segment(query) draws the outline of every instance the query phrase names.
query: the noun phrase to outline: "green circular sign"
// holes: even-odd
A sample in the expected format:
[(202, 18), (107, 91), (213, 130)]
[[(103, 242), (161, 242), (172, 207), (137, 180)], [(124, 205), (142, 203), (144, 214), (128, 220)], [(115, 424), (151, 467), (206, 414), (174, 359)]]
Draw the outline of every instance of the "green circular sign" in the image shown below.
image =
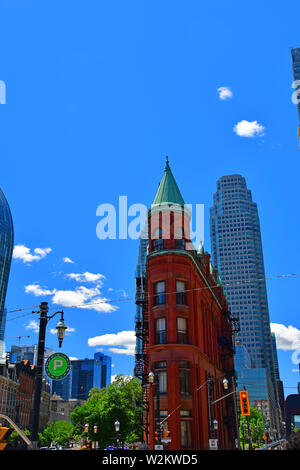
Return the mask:
[(54, 380), (61, 380), (65, 378), (69, 374), (71, 367), (70, 358), (69, 360), (68, 356), (62, 353), (55, 353), (48, 357), (45, 366), (46, 373), (48, 377)]

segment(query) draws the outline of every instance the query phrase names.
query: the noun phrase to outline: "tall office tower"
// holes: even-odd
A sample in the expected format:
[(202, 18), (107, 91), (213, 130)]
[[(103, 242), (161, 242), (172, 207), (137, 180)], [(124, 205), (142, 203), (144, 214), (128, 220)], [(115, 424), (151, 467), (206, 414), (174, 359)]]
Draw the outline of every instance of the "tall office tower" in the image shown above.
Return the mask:
[(52, 394), (56, 394), (64, 400), (69, 400), (71, 399), (72, 389), (72, 368), (68, 375), (64, 379), (60, 380), (52, 380), (52, 385), (51, 390)]
[(0, 359), (4, 356), (5, 352), (5, 347), (4, 338), (6, 322), (7, 313), (7, 309), (5, 308), (4, 307), (2, 315), (0, 318)]
[(103, 388), (108, 386), (111, 381), (111, 357), (98, 352), (94, 354), (94, 359), (71, 360), (72, 378), (72, 386), (71, 399), (87, 400), (89, 391), (94, 387)]
[(279, 436), (274, 431), (278, 426), (278, 421), (276, 413), (276, 404), (272, 386), (269, 375), (266, 368), (258, 367), (254, 367), (249, 354), (245, 346), (237, 341), (235, 349), (235, 356), (234, 360), (236, 373), (238, 378), (237, 383), (237, 390), (242, 390), (246, 388), (249, 394), (249, 400), (250, 406), (256, 407), (262, 413), (263, 417), (265, 431), (275, 439)]
[(283, 383), (280, 378), (279, 367), (277, 351), (276, 338), (274, 333), (271, 333), (272, 341), (273, 356), (274, 360), (275, 376), (277, 384), (278, 397), (280, 410), (281, 410), (281, 417), (284, 422), (285, 422), (285, 403), (284, 390)]
[(0, 351), (2, 356), (4, 349), (4, 337), (6, 318), (5, 305), (5, 301), (10, 269), (14, 241), (13, 224), (11, 213), (8, 203), (3, 193), (0, 188)]
[[(18, 363), (22, 361), (23, 360), (27, 360), (33, 365), (37, 365), (37, 355), (38, 347), (35, 343), (35, 345), (24, 346), (12, 345), (11, 348), (10, 355), (10, 359), (11, 363)], [(45, 348), (44, 357), (44, 363), (45, 363), (49, 356), (55, 352), (53, 349)]]
[[(291, 50), (292, 61), (292, 65), (294, 81), (293, 87), (295, 90), (294, 100), (296, 101), (298, 110), (298, 116), (300, 121), (300, 48), (296, 48)], [(300, 125), (298, 125), (298, 135), (299, 145), (300, 143)]]
[(235, 338), (247, 348), (254, 366), (267, 369), (272, 383), (276, 406), (278, 406), (278, 399), (269, 316), (260, 226), (258, 212), (256, 203), (252, 201), (251, 191), (247, 188), (245, 179), (240, 175), (222, 176), (217, 183), (217, 191), (214, 195), (213, 204), (210, 210), (210, 228), (212, 252), (212, 263), (219, 272), (223, 281), (227, 298), (232, 314), (240, 319), (240, 331)]

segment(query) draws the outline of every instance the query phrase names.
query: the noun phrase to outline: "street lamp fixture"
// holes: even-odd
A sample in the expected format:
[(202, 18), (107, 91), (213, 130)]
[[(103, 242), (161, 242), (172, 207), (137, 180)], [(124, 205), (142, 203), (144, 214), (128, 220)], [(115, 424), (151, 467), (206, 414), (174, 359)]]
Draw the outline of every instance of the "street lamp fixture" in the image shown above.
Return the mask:
[(226, 391), (228, 388), (228, 381), (225, 377), (223, 380), (223, 386)]
[(115, 431), (118, 433), (120, 430), (120, 423), (117, 419), (115, 423), (114, 422), (115, 427)]
[(150, 384), (153, 385), (155, 378), (155, 376), (153, 372), (151, 370), (148, 375), (148, 379)]
[(63, 340), (65, 336), (65, 332), (67, 328), (66, 324), (64, 323), (63, 312), (61, 312), (61, 318), (59, 322), (56, 327), (57, 331), (57, 336), (59, 343), (59, 347), (61, 347), (62, 343)]

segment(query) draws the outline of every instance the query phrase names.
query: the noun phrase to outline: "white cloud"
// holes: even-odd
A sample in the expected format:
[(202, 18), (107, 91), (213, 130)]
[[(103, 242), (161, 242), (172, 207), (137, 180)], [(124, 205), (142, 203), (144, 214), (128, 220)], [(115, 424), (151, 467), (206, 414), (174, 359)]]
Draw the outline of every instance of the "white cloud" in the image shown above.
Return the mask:
[(32, 253), (30, 249), (24, 245), (20, 244), (14, 246), (13, 255), (12, 255), (14, 259), (18, 259), (23, 261), (25, 263), (29, 263), (33, 261), (38, 261), (46, 257), (52, 250), (51, 248), (35, 248)]
[(219, 96), (219, 97), (221, 100), (225, 100), (231, 98), (232, 98), (233, 95), (231, 89), (228, 87), (223, 86), (218, 88)]
[(107, 313), (115, 311), (117, 307), (112, 305), (105, 297), (101, 297), (100, 291), (98, 287), (88, 289), (84, 286), (80, 286), (74, 290), (56, 290), (52, 299), (53, 304), (61, 305), (67, 307), (71, 307), (75, 306), (79, 308), (95, 310), (99, 312), (103, 312)]
[(130, 347), (116, 348), (109, 348), (109, 351), (115, 354), (125, 355), (134, 356), (135, 354), (135, 346), (128, 346)]
[(38, 284), (31, 284), (33, 285), (29, 285), (25, 286), (25, 293), (30, 293), (35, 295), (36, 296), (44, 296), (51, 295), (53, 292), (47, 289), (45, 289), (41, 288)]
[(238, 135), (242, 137), (251, 137), (264, 135), (264, 127), (261, 125), (256, 121), (254, 121), (250, 122), (246, 120), (243, 120), (239, 122), (234, 126), (234, 132)]
[(277, 349), (286, 350), (295, 350), (300, 349), (300, 332), (297, 328), (290, 325), (287, 328), (285, 325), (276, 323), (271, 323), (271, 332), (275, 333)]
[(64, 263), (69, 263), (74, 264), (74, 261), (72, 260), (68, 257), (64, 257), (63, 260)]
[(105, 279), (105, 276), (101, 274), (98, 273), (96, 274), (88, 272), (84, 272), (86, 273), (72, 273), (66, 274), (66, 277), (76, 280), (78, 282), (90, 282), (94, 283), (96, 282), (99, 284), (97, 285), (102, 285), (101, 279)]
[(123, 297), (127, 298), (128, 296), (128, 295), (124, 289), (121, 289), (117, 292), (120, 292), (123, 296)]
[(79, 358), (73, 357), (70, 356), (69, 359), (72, 361), (77, 361), (78, 359)]
[(99, 346), (115, 346), (109, 348), (109, 351), (118, 354), (123, 354), (133, 356), (135, 352), (135, 346), (136, 342), (135, 331), (122, 331), (115, 334), (106, 334), (88, 339), (88, 345), (92, 347)]
[(57, 290), (59, 289), (48, 290), (41, 287), (37, 284), (33, 284), (31, 285), (25, 286), (25, 292), (37, 296), (52, 295), (52, 303), (56, 305), (60, 305), (64, 307), (75, 307), (85, 309), (94, 310), (103, 313), (111, 313), (119, 308), (111, 304), (107, 298), (101, 296), (101, 292), (98, 285), (92, 288), (88, 288), (84, 286), (79, 286), (74, 290)]
[(36, 333), (40, 332), (39, 331), (39, 325), (37, 321), (35, 320), (31, 320), (27, 326), (26, 325), (26, 329), (31, 329)]

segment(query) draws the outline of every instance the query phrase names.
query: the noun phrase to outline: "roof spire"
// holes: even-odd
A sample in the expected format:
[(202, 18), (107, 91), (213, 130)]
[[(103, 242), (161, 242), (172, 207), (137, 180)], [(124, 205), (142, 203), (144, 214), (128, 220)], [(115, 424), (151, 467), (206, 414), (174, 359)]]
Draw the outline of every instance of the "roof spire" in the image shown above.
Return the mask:
[(177, 204), (181, 206), (185, 204), (179, 189), (173, 175), (169, 165), (169, 160), (167, 155), (166, 158), (166, 165), (163, 176), (160, 183), (154, 200), (153, 205), (168, 204)]

